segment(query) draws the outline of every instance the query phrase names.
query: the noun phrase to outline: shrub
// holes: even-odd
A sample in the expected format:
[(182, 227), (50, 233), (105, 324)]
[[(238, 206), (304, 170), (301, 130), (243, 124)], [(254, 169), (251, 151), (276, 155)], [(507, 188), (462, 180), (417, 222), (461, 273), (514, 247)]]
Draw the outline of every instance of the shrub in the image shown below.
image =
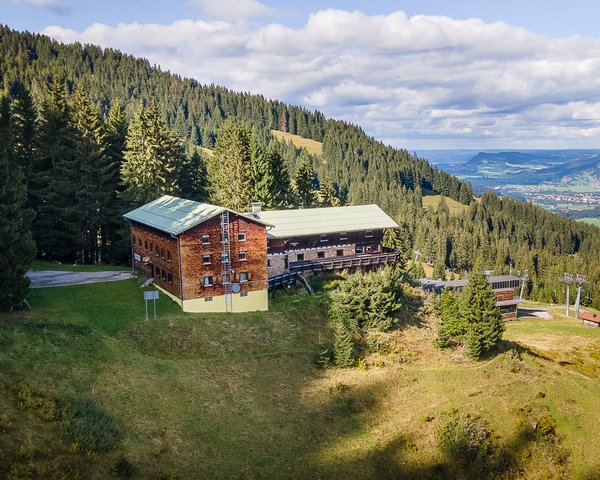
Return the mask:
[(438, 445), (441, 451), (447, 456), (451, 463), (457, 466), (461, 469), (465, 468), (474, 472), (481, 473), (485, 471), (487, 458), (494, 448), (493, 435), (493, 431), (481, 419), (467, 415), (452, 418), (438, 430), (437, 435)]
[(126, 457), (119, 457), (112, 466), (110, 470), (112, 476), (119, 478), (131, 478), (134, 472), (133, 466)]

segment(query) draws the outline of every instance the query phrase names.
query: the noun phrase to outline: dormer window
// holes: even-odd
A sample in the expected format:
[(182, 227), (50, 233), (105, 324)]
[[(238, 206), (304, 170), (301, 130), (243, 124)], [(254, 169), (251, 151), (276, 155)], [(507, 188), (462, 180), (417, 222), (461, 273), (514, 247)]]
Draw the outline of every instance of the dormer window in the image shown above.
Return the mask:
[(367, 230), (365, 233), (365, 238), (372, 238), (373, 236), (373, 231), (371, 230)]
[(329, 240), (327, 235), (321, 235), (320, 238), (320, 242), (328, 242)]
[(341, 241), (346, 240), (348, 239), (347, 234), (346, 232), (340, 232), (339, 235), (339, 240)]

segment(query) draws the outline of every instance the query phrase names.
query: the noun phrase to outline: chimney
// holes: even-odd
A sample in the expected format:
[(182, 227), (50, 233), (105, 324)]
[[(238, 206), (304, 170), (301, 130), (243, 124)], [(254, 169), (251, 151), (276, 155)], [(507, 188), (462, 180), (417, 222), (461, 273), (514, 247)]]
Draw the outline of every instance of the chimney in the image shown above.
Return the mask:
[(253, 202), (251, 203), (252, 207), (252, 213), (256, 213), (261, 212), (263, 203), (261, 202)]

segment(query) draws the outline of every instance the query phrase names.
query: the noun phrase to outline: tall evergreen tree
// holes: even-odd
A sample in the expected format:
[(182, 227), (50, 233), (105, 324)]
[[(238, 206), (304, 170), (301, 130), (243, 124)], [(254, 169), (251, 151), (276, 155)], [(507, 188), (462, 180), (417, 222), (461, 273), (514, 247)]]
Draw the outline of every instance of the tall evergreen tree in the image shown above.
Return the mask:
[(208, 198), (208, 182), (206, 165), (200, 153), (196, 147), (193, 147), (192, 153), (181, 166), (179, 183), (182, 197), (188, 199), (198, 201), (206, 201)]
[(180, 178), (180, 169), (184, 159), (184, 149), (174, 132), (170, 131), (160, 116), (157, 106), (153, 101), (147, 109), (141, 107), (138, 112), (128, 131), (124, 160), (121, 166), (121, 175), (125, 190), (125, 196), (134, 204), (139, 204), (151, 201), (164, 194), (179, 195), (180, 191), (178, 183)]
[(72, 100), (72, 108), (71, 121), (76, 135), (76, 154), (79, 160), (79, 184), (76, 191), (78, 223), (78, 230), (82, 238), (82, 258), (85, 263), (100, 263), (106, 250), (107, 230), (113, 219), (117, 217), (119, 212), (115, 203), (115, 165), (108, 154), (104, 130), (99, 118), (99, 112), (93, 106), (80, 87), (76, 90)]
[(11, 88), (11, 95), (13, 99), (11, 110), (12, 122), (14, 126), (14, 152), (18, 163), (23, 169), (27, 186), (28, 187), (36, 155), (35, 146), (36, 142), (37, 120), (36, 122), (37, 113), (33, 103), (33, 99), (29, 91), (22, 82), (15, 82)]
[(490, 350), (501, 340), (504, 329), (499, 310), (496, 304), (496, 296), (486, 276), (476, 268), (471, 274), (462, 295), (461, 315), (466, 329), (466, 344), (467, 354), (474, 359), (479, 359), (482, 354)]
[(294, 190), (299, 205), (306, 208), (313, 206), (315, 202), (315, 189), (314, 185), (315, 177), (312, 165), (308, 159), (305, 159), (300, 165), (294, 179)]
[(75, 134), (70, 119), (70, 111), (64, 84), (55, 79), (51, 85), (49, 94), (45, 97), (41, 111), (37, 149), (38, 153), (35, 160), (30, 181), (31, 200), (37, 212), (33, 226), (33, 234), (40, 254), (49, 258), (70, 261), (74, 261), (81, 244), (81, 235), (77, 228), (78, 210), (76, 194), (79, 184), (80, 167), (76, 154), (76, 143)]
[(291, 186), (289, 172), (281, 154), (277, 142), (271, 142), (267, 148), (266, 155), (268, 163), (273, 176), (273, 180), (271, 188), (271, 195), (273, 199), (273, 207), (278, 208), (286, 208), (293, 204), (291, 192)]
[(9, 100), (3, 95), (0, 99), (0, 219), (0, 253), (0, 272), (0, 309), (6, 310), (22, 301), (26, 296), (30, 283), (26, 273), (35, 255), (35, 246), (31, 233), (31, 222), (34, 214), (27, 206), (26, 186), (22, 166), (18, 163), (15, 153), (15, 143), (14, 126), (11, 120)]
[(465, 332), (465, 325), (463, 319), (460, 314), (458, 302), (455, 296), (445, 288), (440, 295), (440, 318), (435, 344), (440, 348), (445, 348), (454, 342), (458, 343), (462, 341), (462, 337)]
[(209, 170), (210, 196), (212, 203), (239, 211), (246, 211), (250, 209), (252, 197), (250, 146), (250, 134), (247, 128), (236, 124), (228, 119), (220, 128), (216, 146)]
[(328, 180), (321, 184), (318, 192), (319, 202), (321, 206), (326, 207), (339, 206), (340, 202), (336, 192), (335, 184), (330, 180)]
[(354, 342), (351, 330), (347, 324), (342, 320), (335, 320), (333, 325), (334, 329), (334, 341), (333, 346), (334, 362), (337, 367), (344, 368), (355, 366), (354, 347)]
[(275, 180), (271, 162), (269, 158), (265, 153), (263, 148), (257, 135), (252, 133), (250, 143), (250, 155), (251, 173), (252, 195), (252, 201), (262, 202), (265, 208), (272, 208), (274, 205), (274, 184)]

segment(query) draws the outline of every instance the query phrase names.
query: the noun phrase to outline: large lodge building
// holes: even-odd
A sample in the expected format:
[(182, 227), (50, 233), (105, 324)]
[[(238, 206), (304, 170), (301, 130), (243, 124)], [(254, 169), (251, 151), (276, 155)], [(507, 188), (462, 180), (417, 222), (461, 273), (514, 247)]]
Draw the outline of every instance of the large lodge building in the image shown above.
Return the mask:
[(263, 211), (255, 204), (251, 213), (241, 213), (222, 207), (169, 196), (164, 196), (124, 215), (131, 227), (132, 259), (134, 269), (142, 276), (153, 279), (155, 285), (181, 305), (183, 310), (189, 312), (242, 312), (268, 309), (268, 289), (288, 281), (291, 277), (310, 272), (368, 270), (397, 260), (397, 253), (382, 246), (384, 229), (399, 227), (396, 223), (376, 205), (301, 209), (293, 210)]

